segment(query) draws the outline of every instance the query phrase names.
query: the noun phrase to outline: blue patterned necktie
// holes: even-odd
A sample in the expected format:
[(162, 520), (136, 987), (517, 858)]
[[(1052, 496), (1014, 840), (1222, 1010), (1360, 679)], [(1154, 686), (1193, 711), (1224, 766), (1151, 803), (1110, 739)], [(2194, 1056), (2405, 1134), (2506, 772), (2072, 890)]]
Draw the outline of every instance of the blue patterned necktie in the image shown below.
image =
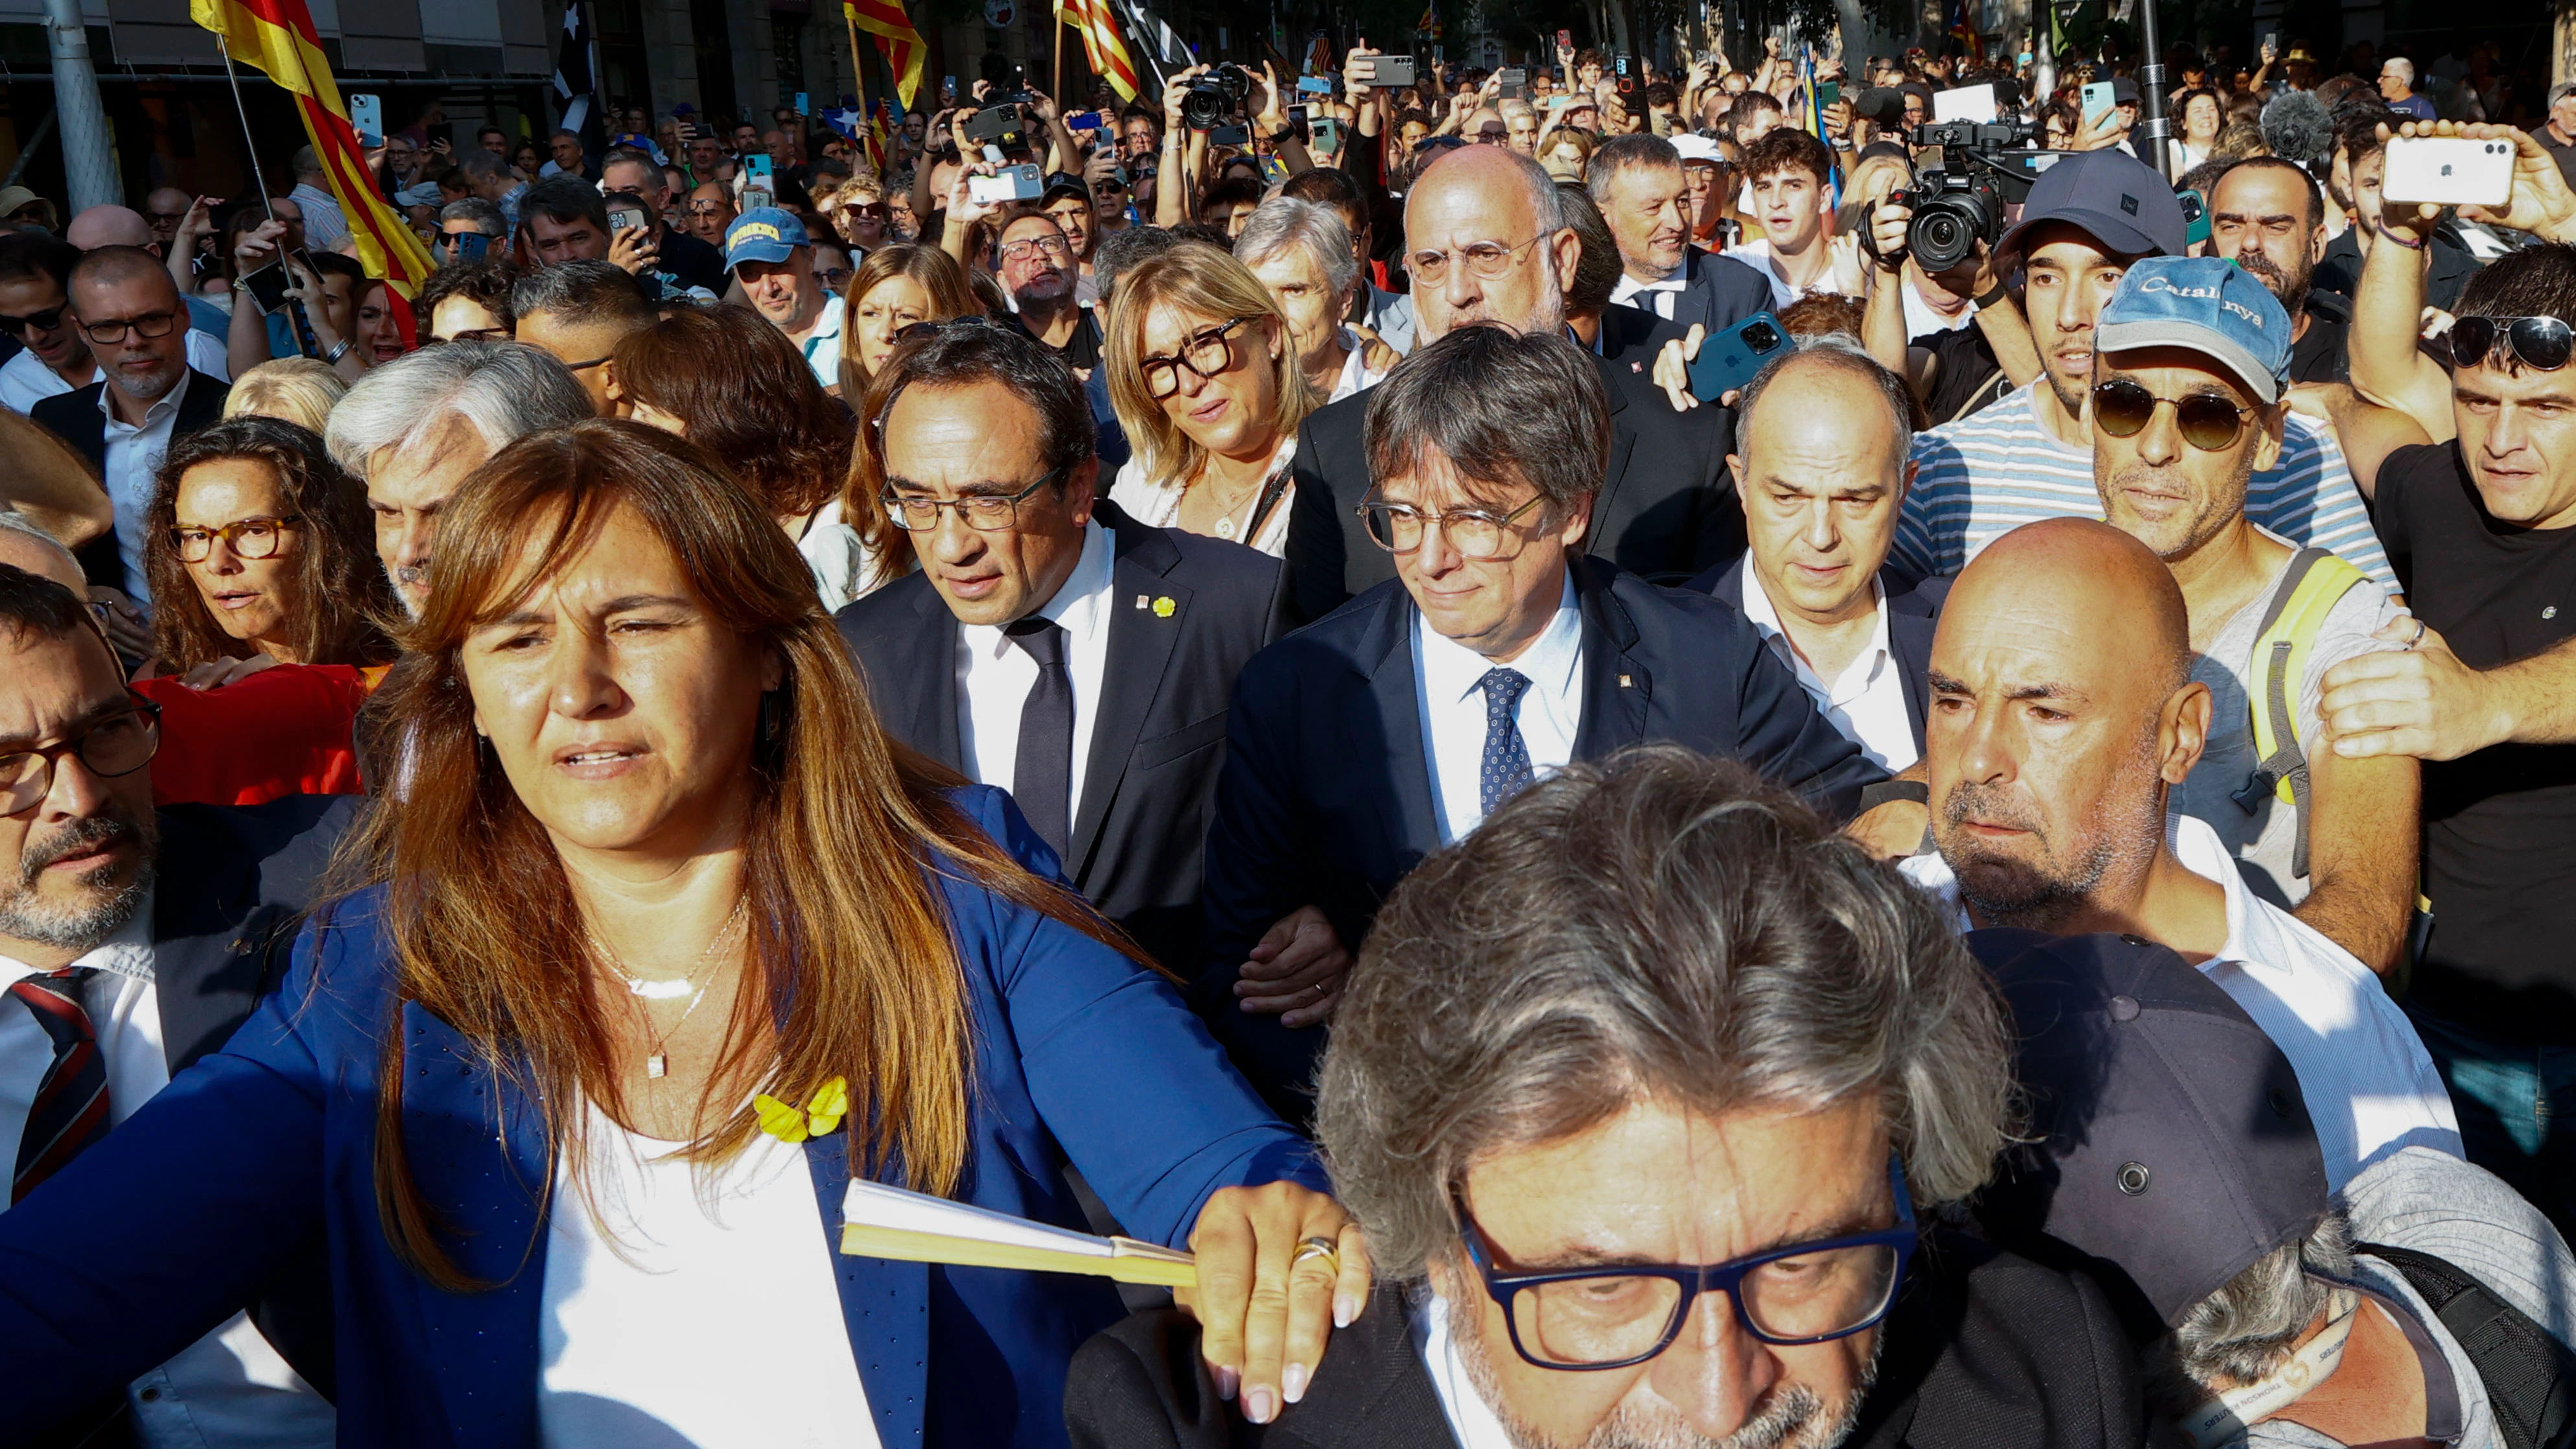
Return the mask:
[(1516, 705), (1532, 683), (1528, 677), (1512, 669), (1498, 667), (1488, 671), (1477, 684), (1486, 696), (1487, 727), (1479, 779), (1481, 812), (1489, 815), (1533, 781), (1534, 773), (1525, 742), (1516, 721)]
[(10, 1200), (16, 1202), (107, 1133), (110, 1107), (104, 1058), (82, 998), (84, 984), (97, 973), (94, 968), (76, 967), (20, 979), (7, 989), (33, 1016), (53, 1044), (53, 1057), (40, 1081), (24, 1127), (12, 1176)]

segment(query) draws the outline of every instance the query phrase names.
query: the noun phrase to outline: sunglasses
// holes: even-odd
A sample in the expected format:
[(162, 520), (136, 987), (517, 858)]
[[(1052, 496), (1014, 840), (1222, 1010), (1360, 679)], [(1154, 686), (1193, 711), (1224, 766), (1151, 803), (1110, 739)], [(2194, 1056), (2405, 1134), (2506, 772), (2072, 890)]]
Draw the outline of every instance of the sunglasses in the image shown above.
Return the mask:
[(65, 302), (48, 309), (24, 316), (0, 315), (0, 329), (14, 336), (22, 335), (30, 329), (51, 332), (58, 327), (69, 304)]
[(2548, 316), (2500, 317), (2469, 316), (2457, 318), (2448, 335), (2452, 359), (2457, 368), (2477, 367), (2500, 354), (2510, 362), (2541, 371), (2554, 371), (2566, 366), (2576, 352), (2576, 334), (2564, 320)]
[(2179, 399), (2160, 398), (2139, 382), (2115, 378), (2097, 385), (2092, 389), (2092, 415), (2097, 426), (2110, 436), (2126, 438), (2145, 430), (2159, 405), (2174, 406), (2177, 426), (2185, 442), (2202, 451), (2222, 452), (2235, 444), (2253, 408), (2240, 408), (2219, 393), (2194, 393)]

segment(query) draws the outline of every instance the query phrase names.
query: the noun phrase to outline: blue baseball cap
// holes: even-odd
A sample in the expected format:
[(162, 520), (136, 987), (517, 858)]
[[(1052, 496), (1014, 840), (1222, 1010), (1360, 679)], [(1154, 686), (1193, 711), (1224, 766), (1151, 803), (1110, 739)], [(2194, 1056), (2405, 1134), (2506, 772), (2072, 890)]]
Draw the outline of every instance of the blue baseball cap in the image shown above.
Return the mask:
[(2292, 346), (2292, 320), (2262, 281), (2232, 262), (2214, 257), (2153, 257), (2131, 265), (2096, 321), (2095, 348), (2103, 353), (2153, 347), (2184, 348), (2207, 356), (2233, 374), (2265, 405), (2279, 401), (2285, 387)]
[(2147, 165), (2120, 151), (2110, 149), (2075, 153), (2048, 153), (2058, 158), (2039, 175), (2025, 201), (2020, 221), (1998, 239), (1997, 254), (2019, 251), (2018, 244), (2033, 226), (2046, 222), (2063, 222), (2085, 231), (2110, 252), (2129, 255), (2152, 254), (2179, 256), (2187, 249), (2188, 224), (2172, 187)]
[(795, 249), (810, 246), (810, 238), (802, 222), (784, 209), (761, 207), (744, 212), (728, 227), (725, 236), (725, 265), (730, 270), (745, 262), (781, 263), (789, 260)]

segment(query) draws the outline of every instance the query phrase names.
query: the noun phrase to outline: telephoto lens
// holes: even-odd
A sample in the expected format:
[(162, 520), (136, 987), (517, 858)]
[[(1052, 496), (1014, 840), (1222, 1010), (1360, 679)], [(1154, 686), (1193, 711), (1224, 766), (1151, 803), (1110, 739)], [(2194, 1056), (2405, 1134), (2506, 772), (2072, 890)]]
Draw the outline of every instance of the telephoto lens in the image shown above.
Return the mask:
[(1191, 130), (1211, 130), (1227, 123), (1248, 97), (1251, 87), (1251, 75), (1240, 66), (1229, 63), (1219, 66), (1192, 82), (1183, 102), (1182, 112), (1184, 124)]

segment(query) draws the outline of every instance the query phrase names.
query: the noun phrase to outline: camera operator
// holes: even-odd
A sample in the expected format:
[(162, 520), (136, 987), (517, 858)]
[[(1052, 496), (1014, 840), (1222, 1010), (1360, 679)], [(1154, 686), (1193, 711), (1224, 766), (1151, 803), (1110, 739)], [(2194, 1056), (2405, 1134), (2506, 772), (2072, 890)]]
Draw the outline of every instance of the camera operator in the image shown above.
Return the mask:
[[(2038, 350), (1991, 247), (1979, 237), (1967, 259), (1938, 273), (1927, 273), (1905, 243), (1915, 211), (1902, 201), (1890, 200), (1873, 209), (1867, 253), (1873, 269), (1863, 331), (1872, 356), (1904, 377), (1932, 423), (1955, 422), (2034, 382), (2043, 372)], [(1904, 295), (1921, 281), (1969, 299), (1970, 325), (1913, 335)]]

